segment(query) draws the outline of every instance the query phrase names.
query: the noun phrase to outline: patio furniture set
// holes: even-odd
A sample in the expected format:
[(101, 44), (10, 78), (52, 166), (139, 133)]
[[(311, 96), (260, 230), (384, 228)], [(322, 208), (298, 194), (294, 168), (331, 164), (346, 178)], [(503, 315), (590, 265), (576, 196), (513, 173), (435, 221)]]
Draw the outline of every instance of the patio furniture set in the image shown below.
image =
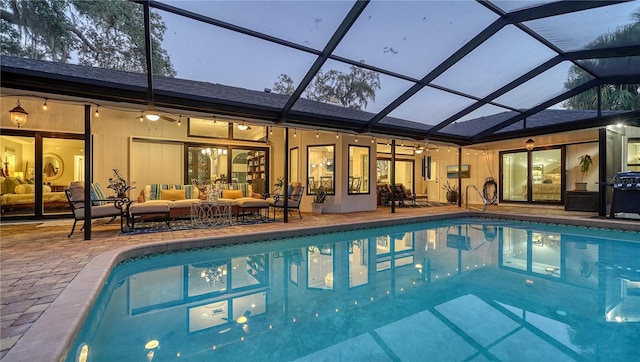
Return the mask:
[[(245, 218), (249, 216), (259, 220), (269, 220), (269, 209), (273, 208), (273, 219), (276, 219), (276, 210), (284, 208), (284, 194), (262, 194), (253, 193), (250, 185), (236, 183), (219, 185), (220, 189), (216, 196), (204, 194), (196, 185), (180, 185), (158, 184), (146, 185), (136, 200), (131, 200), (127, 197), (115, 198), (107, 198), (99, 184), (95, 183), (91, 185), (91, 219), (111, 217), (110, 223), (119, 216), (122, 232), (133, 231), (138, 222), (164, 220), (167, 227), (171, 226), (171, 221), (180, 218), (190, 218), (193, 227), (217, 227), (230, 225), (234, 222), (246, 222)], [(68, 238), (73, 234), (77, 221), (85, 219), (84, 192), (85, 182), (75, 181), (64, 191), (74, 216), (74, 223)], [(290, 212), (296, 209), (301, 219), (303, 219), (299, 208), (304, 188), (298, 183), (289, 185), (287, 206)]]

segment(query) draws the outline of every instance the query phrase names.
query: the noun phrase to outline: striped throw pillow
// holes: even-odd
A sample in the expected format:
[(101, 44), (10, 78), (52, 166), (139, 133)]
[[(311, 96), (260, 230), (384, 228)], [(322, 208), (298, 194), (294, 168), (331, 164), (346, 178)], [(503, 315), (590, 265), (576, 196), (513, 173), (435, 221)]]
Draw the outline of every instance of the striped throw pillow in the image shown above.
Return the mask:
[(106, 196), (100, 184), (98, 183), (92, 183), (91, 186), (91, 193), (92, 205), (95, 206), (106, 204), (106, 201), (98, 201), (101, 200), (106, 200)]
[(168, 184), (151, 184), (150, 197), (151, 200), (161, 200), (161, 190), (169, 190), (170, 188)]

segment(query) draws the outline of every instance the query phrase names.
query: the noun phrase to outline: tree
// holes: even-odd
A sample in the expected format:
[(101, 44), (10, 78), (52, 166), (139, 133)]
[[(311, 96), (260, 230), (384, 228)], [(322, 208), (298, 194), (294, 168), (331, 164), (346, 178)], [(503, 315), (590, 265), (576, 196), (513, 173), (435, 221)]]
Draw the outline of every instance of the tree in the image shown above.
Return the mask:
[[(126, 71), (145, 72), (146, 68), (143, 17), (143, 11), (140, 5), (129, 1), (113, 0), (92, 1), (88, 0), (0, 0), (1, 9), (0, 38), (0, 50), (2, 54), (63, 62), (75, 61), (79, 64)], [(159, 14), (151, 12), (151, 20), (153, 74), (174, 77), (176, 74), (168, 54), (161, 46), (166, 26)]]
[[(640, 84), (618, 84), (614, 85), (602, 85), (601, 90), (601, 97), (602, 109), (609, 110), (640, 110)], [(601, 35), (597, 39), (587, 46), (587, 48), (599, 48), (635, 44), (640, 37), (640, 11), (636, 11), (633, 15), (634, 22), (618, 29), (613, 33)], [(600, 70), (606, 73), (616, 69), (640, 69), (640, 62), (634, 57), (620, 57), (614, 58), (600, 59), (585, 61), (586, 67)], [(583, 109), (592, 110), (597, 109), (597, 89), (591, 89), (566, 100), (563, 104), (567, 109)], [(569, 71), (568, 77), (564, 88), (571, 89), (590, 80), (591, 76), (580, 67), (573, 65)]]
[(293, 81), (291, 77), (285, 74), (280, 74), (277, 81), (274, 83), (273, 90), (274, 93), (289, 95), (293, 94), (295, 90), (295, 86)]
[[(380, 77), (379, 73), (351, 65), (349, 73), (345, 73), (335, 70), (330, 70), (326, 72), (319, 71), (303, 93), (303, 97), (308, 99), (327, 103), (334, 102), (340, 103), (344, 107), (356, 109), (360, 110), (365, 109), (369, 101), (375, 101), (375, 94), (376, 90), (380, 89)], [(292, 94), (295, 89), (292, 78), (285, 74), (281, 74), (278, 79), (274, 84), (273, 92), (283, 94)]]

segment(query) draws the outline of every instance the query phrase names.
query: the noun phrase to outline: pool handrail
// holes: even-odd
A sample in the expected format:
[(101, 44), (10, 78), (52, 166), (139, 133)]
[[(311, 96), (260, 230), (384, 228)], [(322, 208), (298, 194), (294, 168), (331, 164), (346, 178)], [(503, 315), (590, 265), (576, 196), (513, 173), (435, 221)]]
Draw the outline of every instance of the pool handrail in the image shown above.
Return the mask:
[[(486, 211), (488, 206), (488, 202), (485, 198), (484, 196), (478, 189), (475, 185), (467, 185), (465, 190), (466, 190), (465, 198), (466, 208), (468, 210), (474, 210), (484, 212)], [(469, 188), (471, 187), (476, 190), (482, 200), (484, 205), (482, 209), (477, 208), (473, 208), (469, 206), (468, 197), (469, 199)]]

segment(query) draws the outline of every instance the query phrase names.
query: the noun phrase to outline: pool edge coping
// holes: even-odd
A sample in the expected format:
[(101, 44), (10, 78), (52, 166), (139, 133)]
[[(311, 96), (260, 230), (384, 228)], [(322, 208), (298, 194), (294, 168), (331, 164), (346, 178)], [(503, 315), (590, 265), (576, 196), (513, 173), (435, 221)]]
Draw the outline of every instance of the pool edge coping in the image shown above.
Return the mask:
[(245, 244), (261, 240), (269, 240), (314, 234), (338, 232), (371, 227), (386, 227), (400, 224), (463, 218), (467, 217), (504, 219), (527, 222), (561, 224), (566, 225), (613, 229), (640, 232), (640, 223), (611, 223), (610, 219), (605, 222), (576, 218), (530, 215), (462, 211), (432, 215), (409, 216), (390, 219), (380, 219), (330, 225), (301, 227), (276, 231), (267, 231), (251, 232), (240, 235), (227, 235), (154, 241), (146, 244), (125, 246), (105, 252), (94, 257), (74, 278), (31, 327), (25, 333), (4, 357), (2, 361), (64, 361), (71, 352), (74, 341), (112, 270), (119, 263), (127, 259), (144, 255), (196, 248)]

